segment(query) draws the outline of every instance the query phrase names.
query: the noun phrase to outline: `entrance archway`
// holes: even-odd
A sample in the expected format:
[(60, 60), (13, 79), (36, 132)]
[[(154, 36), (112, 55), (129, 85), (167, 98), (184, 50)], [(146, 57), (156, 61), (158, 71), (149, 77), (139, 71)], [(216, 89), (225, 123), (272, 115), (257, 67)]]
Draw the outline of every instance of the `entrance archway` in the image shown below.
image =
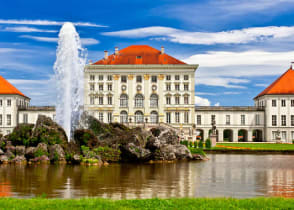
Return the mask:
[(204, 131), (201, 129), (196, 129), (196, 140), (204, 140)]
[(257, 142), (262, 142), (263, 141), (262, 136), (262, 130), (256, 129), (257, 130), (253, 130), (252, 135), (252, 141)]
[(248, 140), (248, 131), (244, 129), (242, 129), (238, 131), (238, 141), (241, 142), (247, 142)]
[(223, 133), (223, 140), (226, 142), (233, 142), (233, 130), (227, 129), (225, 129)]

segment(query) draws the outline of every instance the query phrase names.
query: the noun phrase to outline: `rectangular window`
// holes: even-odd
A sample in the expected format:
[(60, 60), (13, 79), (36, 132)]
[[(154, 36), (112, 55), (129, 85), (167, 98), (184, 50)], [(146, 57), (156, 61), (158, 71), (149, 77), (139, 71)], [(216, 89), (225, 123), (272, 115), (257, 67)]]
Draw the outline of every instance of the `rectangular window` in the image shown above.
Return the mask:
[(103, 112), (99, 112), (98, 120), (102, 122), (103, 122), (104, 118), (103, 120), (104, 116)]
[(260, 115), (256, 114), (255, 117), (255, 123), (256, 125), (260, 125)]
[(189, 112), (185, 112), (184, 115), (184, 123), (189, 123)]
[(281, 115), (281, 124), (282, 126), (286, 126), (286, 115)]
[(23, 123), (28, 123), (28, 114), (23, 114)]
[(10, 126), (11, 124), (11, 115), (9, 113), (7, 116), (7, 125)]
[(151, 79), (152, 84), (153, 83), (157, 83), (157, 76), (152, 76)]
[(175, 90), (178, 91), (180, 90), (180, 85), (179, 84), (175, 84)]
[(99, 75), (99, 80), (102, 81), (104, 77), (102, 76), (104, 75)]
[(226, 125), (230, 125), (230, 115), (226, 115)]
[(112, 81), (112, 75), (108, 75), (107, 78), (108, 81)]
[(291, 100), (291, 107), (294, 107), (294, 100)]
[(201, 125), (201, 115), (197, 115), (196, 119), (197, 119), (196, 123), (197, 121), (197, 125)]
[(0, 125), (2, 125), (3, 118), (2, 120), (2, 114), (0, 114)]
[(282, 107), (286, 107), (286, 100), (282, 99), (284, 100), (281, 100), (281, 105)]
[(136, 82), (138, 83), (142, 83), (142, 77), (143, 76), (139, 75), (137, 76), (136, 77)]
[(172, 113), (168, 112), (166, 114), (166, 123), (170, 124), (171, 122), (171, 114)]
[(108, 120), (108, 123), (111, 123), (112, 121), (112, 113), (110, 112), (109, 111), (107, 116)]
[(184, 90), (187, 91), (189, 90), (189, 85), (188, 84), (184, 84)]
[(90, 84), (90, 90), (93, 91), (95, 90), (95, 84)]
[(184, 80), (189, 80), (189, 75), (184, 75)]
[(189, 96), (184, 96), (184, 104), (187, 105), (189, 104)]
[(108, 105), (112, 105), (112, 96), (108, 96)]
[(121, 83), (126, 83), (127, 81), (127, 76), (126, 75), (122, 75), (121, 78)]
[(177, 96), (175, 98), (175, 104), (178, 105), (180, 104), (180, 98), (181, 97)]
[(276, 100), (272, 100), (272, 107), (276, 107)]
[(180, 75), (175, 75), (175, 80), (180, 80)]
[(172, 97), (168, 96), (166, 98), (166, 104), (170, 105), (171, 103), (171, 98)]
[(277, 126), (277, 116), (276, 115), (272, 115), (272, 126)]
[(166, 80), (170, 81), (171, 79), (171, 75), (166, 75)]
[(103, 96), (99, 96), (98, 100), (99, 98), (99, 105), (103, 105)]
[(245, 115), (241, 115), (241, 125), (245, 125)]
[[(291, 115), (291, 126), (294, 126), (294, 115)], [(293, 138), (293, 140), (294, 140), (294, 139)]]
[(175, 121), (176, 123), (180, 123), (180, 113), (179, 112), (175, 112)]
[(99, 91), (103, 91), (103, 84), (99, 84)]
[(108, 91), (112, 91), (112, 84), (108, 84)]
[(7, 106), (10, 107), (11, 105), (11, 99), (8, 99), (7, 102)]
[(2, 107), (2, 100), (0, 100), (0, 107)]
[(90, 75), (90, 80), (93, 81), (95, 80), (95, 75)]
[(94, 105), (94, 102), (95, 100), (94, 96), (91, 96), (90, 99), (90, 104), (93, 105)]
[(215, 122), (216, 124), (216, 116), (215, 115), (211, 115), (211, 123)]
[(170, 84), (166, 84), (166, 90), (169, 91), (171, 90), (171, 85)]

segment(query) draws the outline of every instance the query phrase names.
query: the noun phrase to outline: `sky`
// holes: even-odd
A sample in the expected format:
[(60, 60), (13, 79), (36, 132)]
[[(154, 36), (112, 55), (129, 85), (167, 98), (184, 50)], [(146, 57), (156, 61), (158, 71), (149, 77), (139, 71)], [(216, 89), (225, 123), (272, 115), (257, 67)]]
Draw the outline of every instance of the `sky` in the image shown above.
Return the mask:
[(56, 105), (56, 92), (53, 67), (56, 57), (56, 53), (58, 33), (63, 23), (69, 21), (74, 23), (82, 41), (83, 47), (87, 49), (87, 59), (95, 61), (103, 59), (103, 51), (107, 50), (113, 54), (115, 45), (121, 49), (134, 44), (146, 44), (159, 49), (164, 45), (166, 53), (189, 64), (199, 64), (195, 77), (195, 93), (196, 105), (203, 106), (248, 106), (253, 105), (253, 98), (289, 68), (291, 63), (294, 59), (294, 0), (181, 0), (159, 0), (155, 1), (145, 0), (116, 0), (100, 1), (90, 0), (76, 1), (60, 1), (52, 0), (32, 1), (15, 0), (1, 2), (0, 11), (0, 74), (25, 94), (31, 98), (31, 105)]

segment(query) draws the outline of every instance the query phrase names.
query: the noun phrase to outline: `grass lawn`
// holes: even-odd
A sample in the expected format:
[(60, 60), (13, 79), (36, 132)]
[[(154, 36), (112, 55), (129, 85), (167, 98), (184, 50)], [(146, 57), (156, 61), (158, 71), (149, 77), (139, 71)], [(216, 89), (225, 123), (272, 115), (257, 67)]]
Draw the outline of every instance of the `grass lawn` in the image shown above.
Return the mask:
[(62, 209), (112, 209), (110, 210), (123, 209), (127, 210), (136, 209), (157, 209), (155, 210), (174, 209), (180, 210), (187, 209), (227, 209), (259, 209), (257, 210), (266, 209), (293, 209), (294, 205), (294, 199), (274, 198), (262, 198), (244, 199), (222, 198), (199, 198), (169, 199), (147, 199), (125, 200), (114, 200), (97, 198), (71, 199), (48, 199), (40, 198), (26, 199), (4, 198), (0, 198), (0, 209), (36, 209), (40, 210), (45, 209), (53, 209), (57, 210)]
[(216, 147), (211, 148), (214, 150), (226, 150), (224, 149), (233, 150), (247, 149), (254, 150), (273, 150), (280, 151), (293, 150), (294, 152), (294, 144), (285, 144), (267, 143), (217, 143)]

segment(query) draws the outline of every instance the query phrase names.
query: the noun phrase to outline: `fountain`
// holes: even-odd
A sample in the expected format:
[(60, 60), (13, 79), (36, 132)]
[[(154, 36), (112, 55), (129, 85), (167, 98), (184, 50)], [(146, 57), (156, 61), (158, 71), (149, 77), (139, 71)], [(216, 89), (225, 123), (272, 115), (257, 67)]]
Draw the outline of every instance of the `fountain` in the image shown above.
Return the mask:
[(56, 54), (56, 60), (54, 66), (55, 76), (57, 88), (56, 118), (57, 123), (61, 125), (64, 129), (67, 135), (69, 141), (70, 141), (72, 132), (77, 124), (79, 120), (81, 114), (81, 110), (83, 103), (83, 81), (84, 79), (83, 72), (86, 61), (86, 50), (82, 48), (80, 38), (73, 24), (69, 22), (65, 22), (60, 30), (59, 35), (58, 46)]

